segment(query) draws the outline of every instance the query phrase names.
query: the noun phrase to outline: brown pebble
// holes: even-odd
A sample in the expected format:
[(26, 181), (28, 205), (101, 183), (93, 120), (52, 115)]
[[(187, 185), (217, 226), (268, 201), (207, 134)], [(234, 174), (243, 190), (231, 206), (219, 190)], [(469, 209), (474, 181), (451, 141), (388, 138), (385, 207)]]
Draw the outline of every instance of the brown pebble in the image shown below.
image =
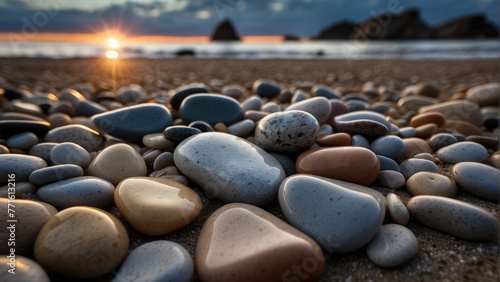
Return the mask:
[(471, 135), (469, 136), (467, 136), (466, 141), (469, 141), (478, 143), (482, 145), (487, 148), (492, 149), (498, 149), (498, 148), (500, 141), (498, 137), (491, 136)]
[(222, 123), (217, 123), (216, 125), (215, 123), (214, 129), (215, 129), (219, 132), (228, 133), (228, 130), (226, 125)]
[(401, 156), (402, 159), (406, 159), (411, 158), (418, 154), (423, 153), (430, 153), (430, 154), (434, 153), (430, 146), (429, 145), (425, 140), (418, 138), (405, 138), (401, 140), (403, 140), (404, 148), (402, 153)]
[(446, 120), (446, 121), (443, 127), (444, 128), (452, 129), (466, 136), (475, 135), (481, 135), (482, 131), (475, 125), (471, 123), (463, 121), (455, 120)]
[(445, 123), (445, 119), (443, 115), (441, 113), (435, 112), (429, 112), (425, 113), (419, 114), (413, 117), (410, 122), (410, 126), (417, 128), (418, 127), (429, 123), (434, 124), (438, 127), (442, 127)]
[(436, 125), (432, 123), (427, 123), (429, 124), (422, 125), (416, 128), (417, 137), (424, 139), (431, 137), (436, 131), (437, 130), (437, 126)]
[(324, 147), (339, 146), (349, 146), (351, 143), (352, 139), (350, 135), (346, 133), (336, 133), (327, 135), (323, 136), (320, 136), (316, 138), (316, 143), (320, 146)]
[(430, 84), (424, 83), (418, 83), (413, 90), (415, 95), (431, 97), (432, 98), (438, 98), (440, 92), (437, 88)]

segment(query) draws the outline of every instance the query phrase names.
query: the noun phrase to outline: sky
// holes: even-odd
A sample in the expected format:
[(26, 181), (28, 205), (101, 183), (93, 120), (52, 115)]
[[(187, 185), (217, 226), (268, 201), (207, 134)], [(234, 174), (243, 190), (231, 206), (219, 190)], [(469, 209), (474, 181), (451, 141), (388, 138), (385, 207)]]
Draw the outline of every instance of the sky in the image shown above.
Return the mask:
[(431, 25), (440, 24), (453, 18), (474, 13), (484, 13), (488, 20), (498, 25), (500, 16), (500, 0), (162, 0), (132, 0), (128, 1), (110, 0), (0, 0), (0, 33), (37, 34), (90, 34), (101, 33), (105, 31), (118, 32), (127, 36), (171, 36), (176, 37), (209, 36), (218, 22), (223, 19), (228, 18), (232, 20), (241, 36), (280, 36), (289, 32), (304, 37), (314, 36), (323, 28), (335, 22), (346, 20), (361, 22), (381, 13), (393, 12), (415, 7), (420, 9), (423, 20)]

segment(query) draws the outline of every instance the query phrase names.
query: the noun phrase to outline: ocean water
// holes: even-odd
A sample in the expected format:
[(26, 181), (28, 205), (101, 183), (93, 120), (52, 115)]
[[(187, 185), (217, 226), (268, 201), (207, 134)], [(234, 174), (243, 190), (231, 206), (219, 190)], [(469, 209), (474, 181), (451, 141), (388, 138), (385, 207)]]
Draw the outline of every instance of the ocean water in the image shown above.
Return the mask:
[[(142, 57), (147, 58), (169, 58), (176, 57), (179, 51), (186, 51), (193, 52), (197, 58), (233, 58), (252, 59), (261, 58), (306, 59), (347, 59), (351, 60), (360, 59), (406, 59), (410, 60), (423, 59), (452, 59), (500, 58), (500, 40), (469, 40), (435, 41), (358, 41), (339, 40), (341, 41), (316, 41), (273, 43), (239, 43), (155, 43), (131, 44), (120, 47), (117, 51), (122, 58)], [(69, 43), (53, 42), (12, 44), (8, 42), (0, 42), (0, 57), (37, 57), (46, 58), (105, 57), (106, 45), (86, 43)]]

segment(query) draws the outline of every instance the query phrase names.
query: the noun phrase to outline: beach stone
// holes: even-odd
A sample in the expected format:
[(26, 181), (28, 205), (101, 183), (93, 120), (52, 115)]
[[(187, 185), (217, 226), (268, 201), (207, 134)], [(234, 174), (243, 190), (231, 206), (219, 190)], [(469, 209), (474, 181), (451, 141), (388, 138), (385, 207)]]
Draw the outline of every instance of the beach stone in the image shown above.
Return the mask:
[(218, 123), (214, 125), (214, 127), (215, 131), (224, 133), (228, 133), (227, 126), (223, 123)]
[(211, 132), (216, 130), (211, 126), (211, 125), (204, 121), (199, 120), (201, 121), (196, 121), (192, 122), (187, 126), (191, 127), (196, 128), (203, 132)]
[(62, 113), (52, 113), (47, 119), (49, 122), (51, 126), (51, 128), (55, 128), (68, 125), (71, 124), (71, 118), (69, 115)]
[(500, 142), (500, 141), (499, 137), (493, 136), (473, 135), (471, 135), (466, 137), (465, 141), (468, 141), (478, 143), (489, 149), (492, 149), (497, 150), (499, 146)]
[(392, 170), (384, 170), (379, 172), (379, 174), (376, 180), (377, 184), (381, 186), (393, 189), (398, 189), (404, 186), (406, 181), (405, 178), (400, 172)]
[(427, 106), (433, 105), (439, 103), (439, 100), (434, 98), (423, 96), (418, 96), (414, 95), (416, 96), (409, 96), (401, 98), (397, 103), (397, 108), (402, 112), (418, 111), (421, 108)]
[(9, 87), (2, 87), (3, 89), (3, 95), (6, 99), (10, 100), (23, 99), (28, 98), (32, 96), (32, 93), (27, 90), (22, 89), (18, 89)]
[(331, 105), (328, 99), (324, 97), (312, 97), (314, 98), (307, 99), (293, 104), (286, 108), (285, 111), (296, 111), (298, 110), (307, 112), (314, 116), (317, 120), (320, 125), (326, 122), (331, 113)]
[(248, 119), (254, 121), (252, 122), (256, 123), (266, 116), (270, 114), (265, 112), (259, 111), (249, 110), (247, 111), (246, 111), (244, 115), (244, 119)]
[(320, 129), (319, 136), (321, 136), (333, 134), (333, 128), (328, 124), (324, 124), (320, 126)]
[(52, 162), (50, 158), (50, 154), (52, 150), (58, 143), (50, 142), (42, 142), (32, 147), (29, 151), (29, 155), (36, 156), (42, 158), (47, 164), (51, 164)]
[(489, 159), (489, 163), (491, 163), (493, 167), (497, 167), (495, 168), (500, 169), (500, 151), (495, 151), (497, 152), (493, 153)]
[(388, 134), (389, 130), (385, 125), (379, 122), (367, 119), (358, 119), (360, 120), (346, 121), (339, 121), (335, 120), (334, 128), (336, 132), (345, 132), (351, 135), (362, 135), (368, 137), (374, 137), (374, 138), (386, 135)]
[(221, 92), (222, 94), (233, 98), (237, 100), (241, 98), (246, 92), (246, 90), (243, 86), (236, 84), (230, 84), (232, 85), (227, 85), (223, 87), (222, 86)]
[(340, 133), (336, 133), (317, 137), (316, 139), (316, 143), (322, 147), (344, 146), (350, 146), (352, 141), (352, 139), (350, 135), (346, 133), (342, 132)]
[(269, 102), (263, 105), (262, 106), (261, 111), (271, 113), (277, 112), (281, 111), (281, 108), (274, 102)]
[(129, 246), (129, 239), (126, 229), (118, 219), (105, 211), (89, 207), (71, 207), (56, 214), (45, 224), (36, 239), (34, 250), (34, 257), (40, 265), (49, 271), (66, 276), (80, 278), (97, 278), (115, 269), (125, 259)]
[(376, 234), (382, 224), (385, 214), (385, 206), (370, 195), (344, 188), (340, 185), (306, 175), (293, 175), (284, 180), (280, 187), (279, 196), (279, 202), (286, 219), (294, 226), (312, 237), (329, 253), (348, 253), (361, 248), (369, 242)]
[(434, 151), (436, 151), (442, 148), (447, 146), (458, 142), (457, 138), (454, 136), (450, 134), (446, 133), (438, 133), (430, 138), (429, 143), (429, 144)]
[(180, 112), (182, 119), (187, 124), (198, 120), (202, 120), (212, 125), (219, 123), (223, 123), (227, 126), (235, 123), (243, 119), (243, 111), (239, 104), (235, 99), (219, 94), (195, 94), (186, 98), (181, 105)]
[(146, 165), (147, 167), (151, 167), (154, 161), (162, 152), (161, 150), (154, 149), (150, 149), (141, 154)]
[(481, 107), (490, 106), (498, 106), (500, 99), (500, 83), (490, 83), (486, 84), (480, 85), (470, 88), (465, 94), (467, 99), (468, 100), (477, 104)]
[(477, 126), (481, 125), (483, 121), (482, 115), (478, 105), (472, 102), (464, 100), (460, 100), (456, 101), (452, 101), (444, 102), (433, 105), (425, 106), (419, 109), (419, 114), (430, 112), (437, 112), (441, 113), (446, 120), (455, 120), (469, 122)]
[(481, 129), (477, 126), (469, 122), (454, 120), (447, 120), (443, 128), (450, 129), (451, 129), (457, 132), (466, 136), (475, 135), (481, 135), (482, 133)]
[(368, 102), (358, 100), (352, 99), (354, 100), (346, 100), (345, 103), (350, 113), (351, 112), (359, 111), (368, 110), (368, 109), (370, 105)]
[(94, 115), (102, 113), (107, 111), (107, 108), (93, 101), (89, 100), (83, 100), (85, 101), (81, 101), (76, 104), (76, 111), (78, 115), (81, 115), (86, 117), (90, 117)]
[(8, 148), (5, 146), (0, 144), (0, 154), (9, 154), (10, 152), (9, 148)]
[(433, 98), (438, 98), (440, 92), (438, 88), (437, 88), (433, 85), (426, 83), (420, 83), (414, 86), (416, 87), (413, 90), (414, 94), (420, 96), (425, 96)]
[(263, 149), (267, 151), (286, 152), (299, 152), (309, 148), (314, 144), (315, 139), (319, 132), (319, 125), (316, 119), (311, 114), (301, 111), (289, 111), (285, 112), (274, 113), (267, 116), (260, 120), (255, 129), (255, 144)]
[(59, 165), (56, 165), (39, 169), (32, 172), (29, 177), (29, 181), (37, 186), (41, 186), (61, 180), (64, 180), (70, 178), (82, 176), (84, 175), (84, 171), (80, 166), (72, 164), (63, 164)]
[(210, 93), (210, 89), (206, 84), (200, 83), (190, 83), (192, 84), (185, 85), (177, 88), (170, 101), (171, 104), (173, 109), (179, 110), (180, 107), (184, 99), (189, 96), (194, 94), (201, 93)]
[(376, 139), (370, 144), (370, 148), (375, 154), (384, 156), (392, 159), (396, 159), (400, 156), (404, 149), (404, 144), (401, 138), (393, 135), (386, 136), (380, 137)]
[(144, 145), (150, 148), (155, 149), (164, 150), (171, 149), (175, 148), (176, 144), (169, 140), (165, 138), (164, 134), (162, 133), (151, 133), (153, 134), (148, 134), (143, 137), (142, 142)]
[(65, 114), (69, 116), (75, 116), (76, 112), (75, 106), (74, 106), (68, 101), (59, 101), (51, 106), (48, 111), (48, 114), (60, 113)]
[[(297, 280), (304, 281), (316, 281), (322, 273), (325, 259), (320, 246), (308, 236), (277, 217), (257, 207), (240, 203), (236, 203), (223, 206), (210, 216), (205, 223), (198, 239), (196, 251), (196, 269), (201, 281), (293, 281)], [(300, 273), (294, 272), (295, 267), (299, 269)]]
[(417, 127), (416, 130), (416, 135), (417, 137), (422, 139), (426, 139), (432, 136), (437, 130), (437, 126), (435, 124), (429, 123), (431, 124), (427, 124)]
[(334, 125), (334, 118), (339, 115), (345, 114), (349, 112), (349, 110), (345, 104), (340, 100), (336, 99), (331, 99), (329, 100), (331, 108), (331, 112), (326, 122), (332, 126)]
[(420, 114), (419, 114), (411, 118), (410, 122), (410, 126), (414, 127), (415, 128), (428, 124), (435, 124), (438, 128), (443, 126), (445, 123), (445, 119), (443, 115), (441, 113), (437, 112), (428, 112)]
[(89, 152), (97, 151), (101, 149), (104, 143), (104, 139), (102, 135), (98, 132), (86, 126), (80, 125), (67, 125), (50, 130), (45, 137), (45, 142), (52, 142), (56, 143), (69, 142), (75, 143), (81, 146)]
[(402, 173), (405, 178), (405, 179), (409, 179), (410, 177), (418, 172), (424, 171), (428, 172), (432, 172), (439, 173), (439, 168), (435, 163), (428, 160), (412, 158), (400, 162), (400, 165), (399, 163), (401, 175)]
[(303, 90), (299, 89), (297, 89), (294, 93), (291, 100), (291, 104), (297, 103), (304, 100), (308, 99), (308, 95)]
[(114, 185), (118, 185), (119, 182), (126, 178), (136, 176), (147, 176), (147, 166), (142, 156), (129, 145), (125, 144), (116, 144), (106, 148), (94, 158), (88, 168), (88, 174), (94, 176), (104, 179), (110, 182)]
[(69, 142), (63, 142), (53, 147), (50, 154), (50, 158), (53, 164), (74, 164), (79, 166), (83, 168), (87, 168), (91, 161), (90, 154), (84, 148), (77, 144)]
[(176, 125), (178, 126), (170, 126), (166, 128), (163, 132), (165, 136), (165, 138), (177, 144), (181, 142), (185, 139), (193, 135), (201, 133), (202, 131), (196, 128), (180, 125)]
[(10, 148), (14, 148), (24, 150), (28, 150), (39, 142), (37, 135), (31, 132), (23, 132), (25, 133), (20, 133), (12, 136), (7, 139), (7, 146)]
[(426, 141), (422, 139), (413, 137), (411, 138), (406, 138), (401, 140), (403, 140), (404, 148), (402, 153), (401, 154), (401, 158), (404, 159), (408, 159), (413, 157), (418, 154), (423, 153), (428, 153), (433, 154), (434, 152)]
[(431, 161), (435, 163), (437, 162), (437, 161), (432, 154), (426, 153), (421, 153), (416, 155), (415, 154), (414, 158), (421, 159), (423, 159)]
[(497, 238), (499, 225), (498, 219), (494, 215), (487, 211), (472, 204), (466, 203), (458, 200), (445, 197), (435, 196), (415, 196), (407, 203), (407, 207), (410, 212), (411, 216), (421, 223), (431, 228), (451, 235), (462, 239), (476, 241), (482, 241), (493, 240)]
[(377, 155), (378, 158), (380, 163), (380, 169), (381, 171), (388, 170), (399, 172), (400, 172), (400, 169), (398, 163), (394, 160), (385, 156)]
[(43, 121), (14, 120), (0, 120), (0, 138), (8, 138), (14, 135), (26, 132), (31, 132), (35, 134), (40, 137), (43, 137), (50, 129), (50, 123)]
[(147, 99), (147, 94), (144, 88), (139, 85), (134, 84), (126, 86), (123, 86), (119, 89), (118, 89), (116, 97), (119, 102), (125, 105), (128, 104), (138, 104), (146, 101)]
[(102, 131), (114, 137), (125, 140), (128, 140), (140, 143), (145, 135), (155, 133), (161, 132), (167, 127), (173, 124), (173, 120), (169, 111), (165, 106), (157, 104), (152, 104), (146, 103), (122, 108), (110, 111), (100, 114), (92, 116), (92, 122)]
[(245, 119), (229, 126), (228, 127), (228, 133), (242, 138), (246, 137), (253, 132), (255, 128), (255, 124), (253, 120), (249, 119)]
[(117, 282), (133, 282), (139, 279), (143, 281), (168, 281), (189, 282), (192, 278), (194, 270), (194, 264), (190, 254), (184, 247), (174, 242), (163, 240), (154, 241), (146, 243), (134, 249), (127, 257), (116, 274), (112, 281)]
[(23, 113), (36, 116), (43, 116), (43, 112), (41, 108), (37, 105), (36, 104), (23, 102), (19, 100), (14, 100), (10, 103), (12, 107), (15, 112)]
[(335, 119), (336, 122), (350, 121), (361, 120), (369, 120), (377, 122), (382, 124), (388, 129), (392, 128), (391, 127), (391, 123), (385, 119), (385, 117), (381, 114), (371, 111), (366, 110), (364, 111), (360, 111), (352, 112), (336, 116)]
[(179, 229), (187, 225), (197, 217), (201, 211), (202, 207), (202, 203), (200, 198), (197, 193), (185, 186), (175, 182), (160, 178), (142, 177), (132, 177), (124, 180), (116, 187), (114, 198), (117, 207), (126, 219), (135, 229), (144, 234), (151, 236), (157, 236), (169, 233)]
[(211, 197), (215, 197), (224, 202), (242, 202), (260, 206), (268, 203), (275, 199), (280, 184), (285, 177), (285, 173), (279, 162), (265, 151), (243, 139), (229, 134), (214, 132), (207, 132), (190, 137), (179, 144), (174, 152), (174, 161), (177, 167), (183, 174), (203, 188), (206, 194)]
[[(51, 217), (57, 213), (56, 208), (47, 203), (28, 200), (15, 199), (15, 202), (6, 198), (0, 198), (0, 218), (5, 224), (5, 227), (0, 230), (0, 239), (4, 243), (0, 245), (0, 253), (6, 255), (10, 254), (10, 248), (15, 247), (15, 255), (31, 255), (37, 235), (44, 225)], [(19, 222), (15, 225), (15, 241), (9, 241), (11, 229), (8, 229), (9, 223), (6, 223), (8, 219), (14, 219)], [(15, 218), (8, 217), (8, 203), (15, 204), (15, 207), (9, 207), (15, 210)], [(9, 246), (8, 242), (15, 242), (15, 245)]]
[(415, 137), (417, 136), (417, 132), (415, 128), (413, 127), (402, 127), (404, 128), (400, 128), (399, 132), (399, 136), (401, 136), (401, 138), (408, 138)]
[(397, 195), (393, 193), (388, 193), (386, 199), (387, 197), (387, 210), (389, 214), (390, 217), (394, 223), (401, 225), (406, 225), (409, 223), (410, 219), (410, 215), (408, 210), (401, 200)]
[(34, 171), (41, 168), (47, 167), (47, 163), (42, 159), (38, 157), (34, 156), (25, 155), (17, 154), (0, 154), (0, 183), (7, 183), (9, 179), (8, 175), (15, 174), (15, 181), (26, 181), (29, 179), (29, 175)]
[(402, 225), (396, 224), (386, 224), (381, 226), (380, 230), (370, 243), (367, 245), (366, 250), (368, 257), (373, 263), (381, 267), (389, 268), (398, 266), (416, 256), (419, 249), (418, 241), (412, 231)]
[(485, 147), (477, 143), (468, 141), (464, 141), (462, 142), (458, 142), (440, 149), (436, 153), (439, 159), (444, 162), (454, 164), (461, 162), (485, 162), (489, 156), (488, 152)]
[[(36, 192), (37, 188), (30, 182), (18, 182), (16, 181), (15, 197), (18, 198), (23, 198), (25, 194), (36, 194)], [(0, 197), (7, 198), (8, 198), (10, 192), (13, 190), (8, 188), (12, 188), (11, 185), (6, 184), (6, 185), (0, 187)]]
[(471, 193), (488, 200), (500, 202), (500, 170), (496, 168), (487, 165), (474, 162), (462, 162), (453, 166), (451, 173), (452, 178), (456, 181), (459, 186)]
[(328, 99), (340, 99), (341, 97), (341, 95), (336, 91), (330, 87), (323, 85), (315, 85), (311, 90), (312, 96), (315, 97), (324, 97)]
[(111, 183), (103, 179), (91, 176), (82, 176), (80, 177), (75, 177), (53, 182), (42, 187), (37, 190), (37, 195), (41, 200), (50, 204), (60, 210), (75, 206), (90, 206), (104, 209), (109, 207), (113, 202), (113, 195), (115, 188)]
[(416, 196), (421, 195), (432, 195), (453, 198), (456, 194), (458, 189), (454, 181), (448, 177), (439, 173), (429, 172), (425, 171), (421, 171), (414, 174), (406, 180), (406, 188), (408, 192), (412, 195)]
[(277, 83), (273, 81), (269, 80), (262, 79), (258, 79), (253, 83), (252, 87), (254, 92), (261, 97), (272, 98), (277, 96), (280, 94), (282, 87)]
[(261, 111), (261, 110), (263, 103), (261, 97), (254, 95), (253, 95), (244, 100), (241, 104), (242, 111), (245, 113), (249, 111)]
[(50, 282), (50, 279), (45, 271), (38, 263), (27, 257), (19, 255), (16, 255), (15, 262), (15, 273), (14, 275), (8, 272), (10, 268), (10, 259), (5, 256), (0, 257), (0, 280), (6, 282), (26, 281), (39, 282)]
[(163, 152), (157, 157), (155, 159), (153, 163), (153, 169), (156, 171), (164, 168), (169, 166), (173, 166), (174, 165), (173, 154), (170, 152)]
[(57, 93), (57, 97), (60, 99), (58, 100), (70, 102), (75, 107), (78, 102), (86, 100), (87, 98), (78, 91), (72, 88), (65, 88), (63, 89)]
[(500, 123), (500, 118), (488, 118), (484, 120), (484, 126), (487, 130), (492, 131), (499, 127)]
[(354, 134), (356, 135), (352, 135), (352, 139), (351, 146), (356, 147), (361, 147), (369, 149), (370, 145), (369, 141), (363, 136), (358, 134)]
[(295, 162), (292, 159), (285, 155), (280, 153), (270, 152), (269, 154), (271, 155), (280, 163), (284, 170), (287, 177), (291, 175), (296, 174)]
[(299, 155), (296, 161), (296, 167), (297, 173), (309, 174), (342, 180), (367, 186), (374, 182), (380, 171), (380, 164), (378, 158), (374, 153), (367, 149), (359, 147), (333, 147), (331, 148), (317, 148), (308, 150)]

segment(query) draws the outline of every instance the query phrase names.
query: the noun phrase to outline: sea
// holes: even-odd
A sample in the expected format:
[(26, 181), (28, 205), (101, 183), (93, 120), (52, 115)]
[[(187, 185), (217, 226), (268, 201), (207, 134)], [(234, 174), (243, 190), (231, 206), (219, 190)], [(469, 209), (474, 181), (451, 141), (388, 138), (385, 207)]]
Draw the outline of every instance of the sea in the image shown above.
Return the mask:
[[(116, 50), (121, 58), (171, 58), (182, 56), (201, 58), (219, 58), (262, 59), (272, 58), (285, 59), (343, 59), (352, 60), (375, 59), (393, 59), (416, 60), (424, 59), (439, 60), (448, 60), (490, 58), (500, 58), (500, 39), (494, 40), (461, 40), (439, 41), (362, 41), (348, 40), (326, 41), (294, 41), (279, 43), (249, 43), (237, 42), (223, 43), (219, 42), (203, 43), (135, 43), (122, 46)], [(83, 58), (104, 57), (109, 48), (103, 44), (60, 42), (14, 42), (2, 41), (0, 45), (0, 57), (62, 58)]]

